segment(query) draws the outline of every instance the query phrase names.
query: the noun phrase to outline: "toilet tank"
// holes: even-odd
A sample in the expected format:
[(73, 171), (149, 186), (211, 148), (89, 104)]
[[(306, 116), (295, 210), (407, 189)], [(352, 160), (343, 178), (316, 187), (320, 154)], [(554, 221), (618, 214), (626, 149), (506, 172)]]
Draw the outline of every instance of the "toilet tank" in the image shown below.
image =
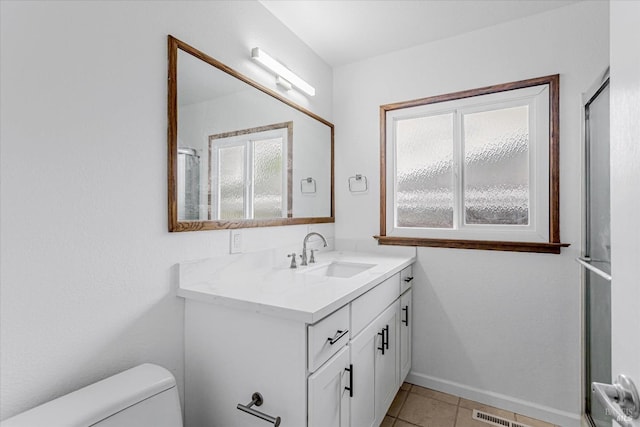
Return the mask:
[(175, 379), (169, 371), (159, 366), (151, 364), (143, 364), (46, 403), (1, 422), (0, 427), (147, 427), (182, 427), (182, 417)]

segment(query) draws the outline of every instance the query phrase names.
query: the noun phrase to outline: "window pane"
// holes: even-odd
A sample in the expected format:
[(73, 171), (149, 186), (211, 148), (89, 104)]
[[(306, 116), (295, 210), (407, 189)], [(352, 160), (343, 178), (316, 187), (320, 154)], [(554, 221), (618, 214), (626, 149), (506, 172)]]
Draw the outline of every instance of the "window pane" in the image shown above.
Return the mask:
[(282, 209), (283, 199), (282, 171), (283, 158), (283, 142), (282, 138), (254, 141), (254, 219), (283, 217)]
[(178, 178), (177, 182), (178, 188), (177, 194), (178, 204), (178, 221), (200, 220), (199, 212), (200, 208), (200, 158), (194, 151), (178, 151), (178, 152), (177, 174)]
[(398, 227), (453, 228), (453, 182), (452, 169), (453, 147), (453, 113), (440, 115), (398, 120), (396, 124), (396, 198), (396, 221)]
[(516, 107), (463, 115), (464, 161), (464, 200), (465, 224), (474, 224), (528, 225), (529, 219), (529, 106)]
[(230, 147), (224, 147), (219, 149), (219, 189), (220, 193), (219, 202), (220, 219), (240, 219), (244, 218), (245, 193), (244, 191), (245, 163), (245, 150), (244, 146), (234, 146)]

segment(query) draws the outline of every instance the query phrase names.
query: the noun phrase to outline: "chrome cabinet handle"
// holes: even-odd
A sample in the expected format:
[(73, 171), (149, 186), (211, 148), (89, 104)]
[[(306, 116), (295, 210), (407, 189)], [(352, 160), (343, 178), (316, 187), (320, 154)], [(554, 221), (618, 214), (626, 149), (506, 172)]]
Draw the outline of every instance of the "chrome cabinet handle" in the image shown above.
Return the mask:
[(330, 345), (333, 345), (349, 332), (350, 331), (346, 330), (342, 331), (343, 330), (337, 330), (336, 334), (332, 337), (327, 338), (327, 341), (328, 339)]
[(606, 409), (608, 414), (624, 427), (633, 427), (632, 419), (637, 419), (640, 415), (640, 401), (637, 390), (632, 380), (624, 375), (619, 375), (616, 381), (613, 385), (594, 382), (592, 384), (592, 392), (600, 402)]

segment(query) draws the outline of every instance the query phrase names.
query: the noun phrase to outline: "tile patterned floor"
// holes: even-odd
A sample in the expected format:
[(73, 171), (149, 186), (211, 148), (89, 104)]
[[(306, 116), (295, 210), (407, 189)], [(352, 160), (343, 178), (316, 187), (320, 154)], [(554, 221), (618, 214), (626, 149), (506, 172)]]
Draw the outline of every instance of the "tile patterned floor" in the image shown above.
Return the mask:
[(385, 418), (380, 427), (490, 427), (491, 425), (472, 419), (473, 408), (507, 419), (517, 421), (532, 427), (558, 427), (551, 424), (527, 417), (519, 414), (488, 406), (469, 400), (407, 383), (404, 383), (397, 394)]

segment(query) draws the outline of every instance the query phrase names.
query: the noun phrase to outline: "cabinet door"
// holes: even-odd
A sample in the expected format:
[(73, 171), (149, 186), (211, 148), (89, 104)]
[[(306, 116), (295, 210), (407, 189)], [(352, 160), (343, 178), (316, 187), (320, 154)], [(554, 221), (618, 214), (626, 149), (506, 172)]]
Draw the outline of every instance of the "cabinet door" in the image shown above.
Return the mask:
[(384, 330), (384, 334), (385, 348), (384, 352), (376, 349), (374, 365), (375, 365), (375, 417), (377, 423), (381, 423), (396, 394), (399, 384), (399, 316), (400, 306), (399, 301), (397, 301), (386, 309), (380, 317), (374, 322), (380, 331)]
[(412, 329), (412, 290), (410, 289), (402, 295), (400, 299), (400, 375), (399, 382), (403, 382), (410, 371), (411, 365), (411, 359), (412, 355), (411, 351)]
[(374, 374), (375, 370), (375, 360), (377, 349), (382, 343), (381, 336), (378, 335), (378, 324), (374, 321), (352, 340), (349, 345), (353, 377), (351, 405), (351, 418), (350, 425), (354, 427), (370, 427), (375, 426), (375, 401), (374, 397), (375, 389), (375, 378)]
[(348, 348), (345, 347), (308, 378), (308, 427), (349, 427), (350, 399), (349, 393), (344, 387), (351, 387), (349, 372), (349, 355)]

